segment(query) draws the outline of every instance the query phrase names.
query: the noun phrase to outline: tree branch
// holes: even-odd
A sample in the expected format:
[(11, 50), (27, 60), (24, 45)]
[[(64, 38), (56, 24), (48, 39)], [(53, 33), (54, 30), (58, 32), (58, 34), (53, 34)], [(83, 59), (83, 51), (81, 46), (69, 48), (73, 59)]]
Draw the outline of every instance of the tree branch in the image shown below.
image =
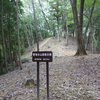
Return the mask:
[(86, 39), (86, 35), (89, 25), (89, 24), (91, 20), (92, 15), (94, 8), (94, 7), (96, 0), (94, 0), (90, 14), (88, 22), (86, 28), (84, 35), (84, 42)]

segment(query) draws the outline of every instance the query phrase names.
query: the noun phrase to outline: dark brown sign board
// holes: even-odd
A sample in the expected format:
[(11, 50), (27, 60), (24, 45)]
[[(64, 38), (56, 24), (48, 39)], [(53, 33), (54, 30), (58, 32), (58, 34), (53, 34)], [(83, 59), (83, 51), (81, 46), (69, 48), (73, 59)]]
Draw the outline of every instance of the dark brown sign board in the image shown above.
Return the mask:
[(35, 62), (52, 62), (52, 59), (53, 55), (52, 51), (36, 51), (32, 52), (32, 61)]

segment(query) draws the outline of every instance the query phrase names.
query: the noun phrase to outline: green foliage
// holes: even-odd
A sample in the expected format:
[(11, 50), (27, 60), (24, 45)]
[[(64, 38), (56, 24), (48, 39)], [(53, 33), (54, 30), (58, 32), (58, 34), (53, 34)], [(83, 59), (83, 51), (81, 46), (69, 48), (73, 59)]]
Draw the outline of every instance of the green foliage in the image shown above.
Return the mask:
[(74, 25), (75, 24), (71, 23), (68, 25), (69, 33), (73, 33), (74, 31)]
[[(7, 59), (7, 65), (9, 68), (9, 70), (13, 70), (10, 68), (12, 68), (10, 59), (9, 59), (11, 55), (12, 57), (16, 55), (17, 55), (18, 52), (15, 52), (18, 50), (18, 46), (17, 31), (17, 24), (16, 9), (16, 0), (3, 0), (3, 28), (4, 34), (3, 32), (4, 36), (5, 47), (6, 51), (5, 49), (6, 53), (6, 58), (10, 60), (9, 61), (9, 63)], [(2, 33), (1, 28), (1, 24), (0, 25), (0, 39), (1, 37), (0, 42), (0, 64), (4, 62), (4, 59), (1, 58), (4, 58), (3, 51), (2, 43), (2, 39), (1, 36), (2, 38), (1, 31)], [(18, 5), (19, 3), (19, 22), (20, 20), (20, 19), (23, 13), (22, 6), (23, 8), (23, 3), (19, 0)], [(2, 71), (4, 73), (6, 73), (6, 69), (4, 65)], [(21, 48), (22, 53), (24, 52), (24, 48)], [(23, 43), (22, 38), (21, 40), (21, 46)], [(0, 17), (1, 15), (1, 10), (0, 12)], [(23, 35), (19, 36), (22, 37), (23, 37)], [(0, 18), (0, 24), (1, 22), (1, 20)], [(18, 25), (21, 26), (21, 25), (22, 24)], [(1, 0), (0, 3), (1, 4)], [(1, 5), (0, 6), (1, 9)]]
[(25, 50), (22, 44), (21, 47), (21, 54), (23, 55), (25, 52)]
[[(6, 74), (7, 72), (6, 73), (6, 68), (3, 68), (3, 71), (0, 66), (0, 75)], [(1, 70), (2, 70), (2, 71), (1, 72)]]
[(48, 32), (47, 37), (52, 37), (51, 33), (49, 33)]
[(97, 44), (100, 49), (100, 42), (99, 40)]

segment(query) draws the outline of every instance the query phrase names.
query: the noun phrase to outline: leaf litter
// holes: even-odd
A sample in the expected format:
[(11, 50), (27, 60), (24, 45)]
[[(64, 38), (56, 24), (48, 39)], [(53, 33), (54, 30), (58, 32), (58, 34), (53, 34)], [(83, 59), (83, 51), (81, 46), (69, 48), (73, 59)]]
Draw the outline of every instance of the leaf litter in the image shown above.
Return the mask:
[[(57, 40), (56, 38), (52, 38), (43, 43), (40, 49), (41, 50), (53, 51), (53, 58), (54, 58), (52, 63), (49, 63), (49, 80), (50, 80), (49, 84), (49, 88), (50, 100), (100, 100), (100, 54), (92, 54), (89, 52), (87, 56), (73, 56), (75, 53), (76, 49), (76, 45), (75, 40), (71, 39), (69, 39), (69, 45), (67, 46), (65, 45), (65, 41), (67, 41), (63, 38), (61, 38), (61, 42), (57, 42)], [(23, 70), (16, 70), (7, 74), (0, 76), (0, 100), (37, 100), (37, 87), (36, 83), (37, 79), (37, 67), (36, 63), (33, 63), (30, 58), (29, 62), (24, 62), (23, 65)], [(46, 100), (47, 95), (46, 86), (46, 64), (44, 63), (40, 63), (40, 100)], [(31, 80), (33, 84), (26, 86), (25, 85), (27, 81), (27, 80)], [(29, 57), (28, 55), (24, 57)], [(55, 44), (56, 42), (56, 46)]]

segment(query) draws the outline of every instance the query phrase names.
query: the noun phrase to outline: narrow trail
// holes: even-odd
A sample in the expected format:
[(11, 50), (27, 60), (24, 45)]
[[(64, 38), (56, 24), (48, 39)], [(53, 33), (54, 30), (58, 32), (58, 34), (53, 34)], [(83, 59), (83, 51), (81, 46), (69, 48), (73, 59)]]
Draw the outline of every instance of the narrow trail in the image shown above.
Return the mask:
[[(49, 40), (49, 43), (52, 38), (53, 37), (51, 37), (49, 38), (47, 38), (40, 44), (39, 49), (41, 49)], [(35, 48), (35, 50), (36, 50), (36, 49)]]
[(73, 56), (75, 54), (76, 50), (76, 42), (74, 38), (70, 37), (69, 36), (68, 45), (66, 45), (66, 39), (62, 37), (60, 37), (60, 42), (58, 42), (57, 38), (51, 38), (50, 41), (49, 41), (46, 43), (45, 44), (43, 47), (42, 45), (40, 50), (45, 50), (54, 52), (53, 53), (54, 57), (69, 56)]
[[(35, 48), (33, 48), (27, 53), (22, 56), (22, 59), (28, 57), (30, 57), (32, 54), (32, 52), (37, 50), (37, 44), (35, 42), (34, 47)], [(51, 36), (50, 38), (47, 38), (42, 41), (39, 42), (39, 49), (43, 48), (41, 47), (43, 46), (49, 41), (51, 40)]]
[[(74, 56), (76, 52), (77, 48), (76, 43), (76, 39), (70, 36), (69, 35), (68, 44), (67, 46), (66, 43), (66, 39), (62, 37), (60, 37), (60, 42), (58, 42), (57, 38), (52, 37), (44, 39), (44, 40), (39, 42), (39, 50), (42, 51), (52, 51), (53, 53), (54, 59), (55, 57), (70, 56)], [(32, 55), (32, 52), (37, 50), (37, 45), (35, 42), (34, 47), (35, 48), (33, 48), (21, 57), (23, 58), (21, 59), (29, 57)], [(88, 52), (88, 54), (91, 54), (91, 52)]]

